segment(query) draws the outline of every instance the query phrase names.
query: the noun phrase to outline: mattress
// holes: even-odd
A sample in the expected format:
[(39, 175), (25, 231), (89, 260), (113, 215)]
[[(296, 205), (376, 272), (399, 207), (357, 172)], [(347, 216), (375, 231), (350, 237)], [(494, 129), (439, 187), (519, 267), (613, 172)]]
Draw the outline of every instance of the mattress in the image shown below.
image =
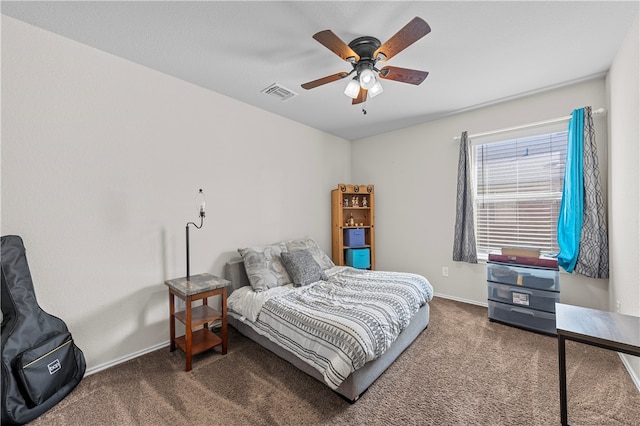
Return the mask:
[[(393, 325), (374, 330), (373, 334), (384, 334), (381, 341), (373, 344), (377, 350), (365, 351), (356, 356), (356, 360), (344, 360), (345, 348), (339, 348), (338, 361), (330, 354), (321, 351), (320, 358), (331, 358), (331, 362), (316, 362), (318, 354), (311, 349), (317, 348), (317, 339), (310, 348), (300, 343), (301, 336), (278, 335), (283, 329), (278, 330), (275, 337), (264, 330), (273, 326), (277, 320), (270, 317), (273, 311), (280, 311), (280, 307), (268, 309), (269, 315), (263, 314), (262, 326), (260, 320), (256, 321), (255, 311), (247, 313), (235, 312), (229, 308), (229, 324), (245, 335), (291, 363), (306, 373), (322, 381), (348, 400), (354, 402), (396, 358), (427, 326), (429, 319), (429, 309), (428, 302), (432, 296), (432, 288), (423, 277), (410, 274), (363, 271), (348, 272), (354, 268), (347, 268), (346, 274), (328, 274), (334, 282), (328, 286), (334, 291), (337, 282), (353, 279), (353, 274), (361, 279), (356, 286), (371, 285), (361, 282), (367, 279), (379, 287), (390, 286), (389, 282), (397, 279), (401, 280), (415, 281), (413, 286), (397, 288), (393, 287), (390, 305), (401, 305), (399, 293), (417, 293), (411, 298), (410, 308), (396, 306), (395, 310), (400, 312), (398, 321)], [(242, 287), (242, 283), (248, 282), (243, 270), (242, 262), (230, 262), (226, 267), (225, 276), (232, 281), (234, 288)], [(278, 297), (273, 297), (258, 293), (261, 299), (260, 303), (271, 304), (276, 299), (290, 299), (284, 305), (297, 298), (293, 291), (285, 289), (272, 289)], [(310, 321), (310, 327), (302, 326), (306, 335), (310, 329), (318, 328), (323, 329), (328, 325), (323, 321), (318, 322), (316, 318)], [(305, 296), (302, 310), (307, 309), (315, 304), (327, 304), (326, 300), (316, 301)], [(362, 318), (373, 319), (376, 323), (389, 313), (370, 316), (369, 314), (356, 314), (357, 322)], [(360, 299), (368, 300), (375, 312), (383, 303), (379, 299), (360, 296)], [(354, 348), (354, 341), (346, 344), (347, 352)], [(316, 293), (320, 292), (324, 283), (320, 282), (317, 286)], [(244, 288), (235, 295), (242, 293), (252, 293)], [(346, 328), (352, 328), (355, 324), (349, 321)], [(363, 294), (363, 288), (356, 288), (356, 292)], [(347, 311), (352, 308), (350, 300), (348, 304)], [(311, 311), (310, 316), (315, 317), (317, 313)], [(287, 315), (291, 314), (290, 310), (284, 309)], [(331, 306), (330, 312), (338, 308)], [(359, 346), (362, 342), (355, 342), (355, 346)], [(343, 336), (335, 341), (342, 342)], [(304, 355), (311, 351), (309, 356)]]

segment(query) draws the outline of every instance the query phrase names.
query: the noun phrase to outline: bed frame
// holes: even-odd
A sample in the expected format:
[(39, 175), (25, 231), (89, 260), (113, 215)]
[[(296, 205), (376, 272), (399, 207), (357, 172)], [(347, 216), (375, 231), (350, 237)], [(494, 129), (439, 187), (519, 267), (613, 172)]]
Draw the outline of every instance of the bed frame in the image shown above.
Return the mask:
[[(407, 328), (402, 331), (394, 343), (388, 348), (386, 352), (377, 359), (367, 363), (347, 377), (335, 391), (350, 403), (355, 403), (369, 387), (395, 360), (417, 337), (427, 326), (429, 321), (429, 305), (426, 304), (420, 308)], [(228, 314), (228, 322), (242, 334), (284, 359), (302, 371), (323, 383), (325, 383), (321, 373), (285, 349), (277, 345), (267, 338), (257, 333), (252, 328)], [(231, 292), (241, 287), (250, 285), (242, 259), (229, 261), (225, 266), (224, 275), (232, 284)]]

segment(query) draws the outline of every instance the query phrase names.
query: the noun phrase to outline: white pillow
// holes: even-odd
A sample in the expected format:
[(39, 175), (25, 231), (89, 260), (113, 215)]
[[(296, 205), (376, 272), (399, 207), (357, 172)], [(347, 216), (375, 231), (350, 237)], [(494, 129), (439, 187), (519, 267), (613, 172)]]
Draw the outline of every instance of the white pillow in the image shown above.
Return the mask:
[(238, 253), (242, 256), (246, 272), (252, 288), (257, 292), (264, 291), (276, 287), (292, 283), (291, 280), (281, 260), (281, 253), (287, 251), (286, 245), (283, 242), (266, 246), (262, 246), (243, 248), (238, 249)]
[(319, 246), (314, 240), (308, 237), (291, 240), (285, 242), (287, 251), (292, 252), (308, 249), (320, 267), (324, 270), (334, 267), (335, 265), (331, 259)]

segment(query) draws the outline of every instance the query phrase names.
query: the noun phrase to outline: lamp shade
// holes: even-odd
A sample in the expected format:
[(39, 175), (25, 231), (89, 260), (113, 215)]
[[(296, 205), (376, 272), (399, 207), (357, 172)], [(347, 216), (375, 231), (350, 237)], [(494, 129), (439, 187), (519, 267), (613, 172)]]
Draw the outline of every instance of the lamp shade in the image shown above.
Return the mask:
[(378, 80), (368, 91), (369, 96), (372, 98), (373, 98), (383, 92), (384, 90), (380, 82)]
[(376, 81), (375, 73), (370, 69), (364, 69), (360, 74), (360, 86), (364, 89), (368, 90), (370, 89), (375, 85)]
[(345, 89), (344, 94), (349, 97), (354, 99), (358, 96), (360, 89), (360, 84), (354, 79), (352, 79), (348, 84)]
[(200, 216), (204, 217), (205, 215), (206, 199), (205, 197), (202, 189), (200, 189), (196, 197), (196, 203), (198, 207), (198, 211)]

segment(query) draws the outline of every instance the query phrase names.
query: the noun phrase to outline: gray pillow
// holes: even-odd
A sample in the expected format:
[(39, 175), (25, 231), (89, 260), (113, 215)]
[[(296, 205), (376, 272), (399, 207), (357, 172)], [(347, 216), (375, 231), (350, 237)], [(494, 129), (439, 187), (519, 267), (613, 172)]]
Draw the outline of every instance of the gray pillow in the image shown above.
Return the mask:
[(310, 251), (306, 249), (294, 252), (282, 252), (281, 257), (284, 265), (292, 280), (295, 287), (298, 287), (306, 285), (322, 280), (327, 280), (327, 276), (315, 260)]
[(306, 237), (304, 238), (286, 241), (287, 251), (292, 252), (307, 249), (311, 254), (320, 267), (324, 270), (334, 267), (335, 265), (331, 259), (318, 245), (313, 239)]
[(291, 280), (281, 260), (281, 253), (286, 252), (286, 247), (284, 243), (278, 243), (273, 245), (244, 248), (238, 249), (238, 253), (242, 256), (249, 281), (254, 291), (259, 292), (283, 285), (290, 284)]

